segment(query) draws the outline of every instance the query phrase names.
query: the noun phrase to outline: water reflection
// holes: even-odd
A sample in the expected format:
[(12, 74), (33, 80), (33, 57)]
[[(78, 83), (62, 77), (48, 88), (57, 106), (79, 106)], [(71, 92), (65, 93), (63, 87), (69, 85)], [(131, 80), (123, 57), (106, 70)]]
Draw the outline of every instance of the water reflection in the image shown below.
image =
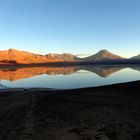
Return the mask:
[(14, 81), (23, 79), (31, 77), (38, 75), (46, 74), (51, 75), (58, 75), (60, 74), (65, 75), (69, 75), (76, 72), (80, 70), (84, 70), (92, 72), (97, 74), (102, 77), (107, 77), (116, 72), (121, 70), (122, 69), (126, 68), (124, 67), (108, 67), (102, 66), (98, 67), (88, 66), (75, 66), (73, 67), (29, 67), (13, 69), (0, 69), (0, 78), (1, 80), (5, 80)]
[(51, 75), (56, 75), (61, 74), (66, 75), (71, 74), (77, 71), (79, 69), (76, 67), (27, 67), (25, 68), (10, 69), (6, 69), (0, 70), (0, 79), (5, 80), (14, 81), (23, 79), (31, 77), (38, 75), (46, 74)]
[[(45, 67), (30, 67), (14, 68), (16, 69), (10, 68), (1, 68), (0, 71), (0, 79), (5, 82), (3, 83), (7, 86), (14, 87), (38, 87), (59, 88), (76, 88), (92, 86), (98, 86), (102, 85), (115, 83), (135, 80), (139, 80), (140, 79), (138, 74), (140, 70), (140, 66), (131, 67), (121, 66), (85, 66), (57, 67), (49, 67), (43, 66)], [(84, 73), (81, 73), (82, 71), (87, 73), (85, 76)], [(103, 78), (105, 79), (107, 80), (103, 80)]]

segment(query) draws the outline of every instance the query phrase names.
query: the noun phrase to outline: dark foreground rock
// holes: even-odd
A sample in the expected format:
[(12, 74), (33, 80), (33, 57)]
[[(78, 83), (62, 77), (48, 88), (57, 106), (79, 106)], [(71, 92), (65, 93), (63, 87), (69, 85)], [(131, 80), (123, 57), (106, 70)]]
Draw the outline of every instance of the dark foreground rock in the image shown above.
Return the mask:
[(129, 83), (102, 87), (71, 90), (54, 91), (42, 90), (27, 90), (0, 92), (0, 140), (140, 140), (140, 81)]

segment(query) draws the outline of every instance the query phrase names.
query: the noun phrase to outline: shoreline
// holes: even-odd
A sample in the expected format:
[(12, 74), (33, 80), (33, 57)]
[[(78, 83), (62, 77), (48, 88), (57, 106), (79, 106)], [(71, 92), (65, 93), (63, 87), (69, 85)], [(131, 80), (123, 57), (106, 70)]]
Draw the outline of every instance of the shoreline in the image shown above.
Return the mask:
[(46, 67), (44, 66), (49, 67), (64, 67), (79, 66), (136, 66), (140, 65), (140, 62), (136, 63), (126, 63), (128, 62), (124, 63), (114, 63), (116, 62), (110, 63), (111, 62), (107, 63), (98, 63), (94, 62), (96, 63), (92, 62), (51, 62), (47, 63), (42, 63), (26, 64), (0, 64), (0, 68), (15, 68), (30, 67)]
[(133, 88), (136, 87), (140, 88), (139, 86), (140, 84), (140, 80), (136, 80), (138, 81), (131, 81), (123, 83), (117, 83), (108, 85), (104, 85), (92, 87), (75, 88), (71, 89), (63, 89), (47, 88), (37, 88), (33, 87), (29, 88), (31, 87), (27, 88), (10, 88), (0, 89), (0, 93), (3, 92), (18, 91), (16, 92), (21, 91), (34, 91), (32, 92), (37, 91), (46, 91), (50, 92), (48, 91), (53, 92), (51, 91), (57, 92), (61, 92), (59, 91), (65, 92), (70, 91), (68, 92), (79, 91), (83, 91), (94, 90), (98, 90), (98, 89), (102, 90), (110, 88), (118, 89), (118, 88), (122, 89), (120, 88), (128, 88), (129, 86), (133, 86)]

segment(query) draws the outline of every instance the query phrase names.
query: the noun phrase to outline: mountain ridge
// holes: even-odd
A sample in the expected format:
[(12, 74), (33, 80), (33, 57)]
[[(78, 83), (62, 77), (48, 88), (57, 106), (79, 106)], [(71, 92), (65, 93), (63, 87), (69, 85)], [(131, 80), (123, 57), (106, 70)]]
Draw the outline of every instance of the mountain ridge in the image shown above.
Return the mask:
[(131, 62), (132, 63), (136, 61), (136, 62), (140, 63), (140, 55), (135, 56), (131, 58), (128, 58), (128, 59), (115, 54), (105, 49), (101, 50), (93, 55), (84, 58), (80, 58), (72, 54), (68, 53), (58, 54), (52, 53), (44, 55), (32, 53), (31, 52), (23, 51), (11, 48), (10, 49), (2, 51), (0, 51), (0, 64), (3, 65), (26, 64), (39, 64), (55, 62), (55, 63), (60, 62), (68, 62), (93, 63), (127, 63)]
[(105, 49), (103, 50), (101, 50), (95, 54), (90, 56), (83, 59), (85, 61), (89, 61), (87, 62), (92, 61), (94, 61), (92, 60), (97, 61), (111, 60), (122, 60), (126, 59), (118, 55), (114, 54), (109, 51)]
[[(55, 55), (55, 56), (50, 55), (52, 54), (45, 55), (37, 54), (25, 51), (22, 51), (14, 49), (7, 49), (9, 50), (1, 51), (0, 52), (0, 62), (4, 64), (5, 62), (5, 64), (9, 63), (18, 64), (30, 64), (41, 63), (56, 62), (73, 61), (73, 62), (79, 59), (77, 58), (76, 60), (76, 56), (74, 57), (75, 56), (68, 54), (70, 55), (63, 54), (63, 58), (62, 55), (59, 55), (59, 57)], [(56, 56), (56, 60), (55, 58)]]
[(140, 60), (140, 54), (136, 56), (129, 58), (132, 60)]

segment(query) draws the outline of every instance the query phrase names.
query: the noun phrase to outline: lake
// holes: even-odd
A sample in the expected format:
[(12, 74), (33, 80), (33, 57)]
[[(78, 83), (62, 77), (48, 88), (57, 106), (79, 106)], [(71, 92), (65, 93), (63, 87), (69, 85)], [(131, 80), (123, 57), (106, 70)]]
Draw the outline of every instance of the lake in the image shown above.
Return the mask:
[(90, 66), (86, 66), (56, 67), (49, 67), (45, 66), (43, 67), (39, 66), (41, 67), (34, 67), (12, 68), (0, 68), (0, 77), (1, 81), (0, 82), (0, 88), (44, 88), (65, 89), (72, 89), (76, 88), (93, 87), (98, 86), (107, 85), (132, 81), (140, 80), (140, 66)]

